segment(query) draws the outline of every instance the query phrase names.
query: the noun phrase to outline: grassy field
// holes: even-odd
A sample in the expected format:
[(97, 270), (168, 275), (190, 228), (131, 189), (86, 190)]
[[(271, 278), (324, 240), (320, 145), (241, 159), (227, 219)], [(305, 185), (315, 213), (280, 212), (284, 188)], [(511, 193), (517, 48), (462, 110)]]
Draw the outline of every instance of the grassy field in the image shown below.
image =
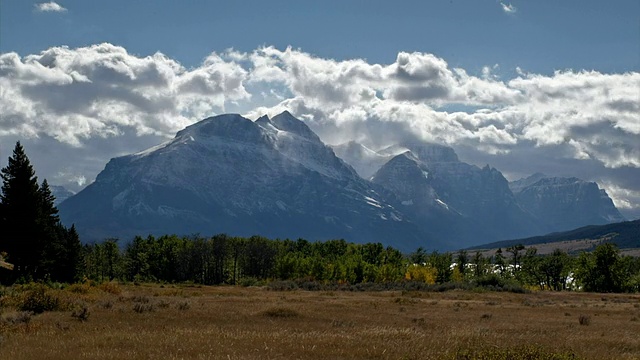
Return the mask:
[(57, 299), (60, 310), (31, 315), (19, 311), (18, 307), (27, 292), (6, 288), (1, 302), (0, 341), (0, 359), (370, 359), (567, 359), (572, 358), (597, 359), (640, 359), (640, 295), (536, 292), (528, 294), (456, 291), (438, 293), (390, 291), (382, 292), (345, 292), (273, 291), (259, 287), (193, 287), (166, 285), (127, 286), (104, 283), (101, 287), (79, 285), (46, 292)]

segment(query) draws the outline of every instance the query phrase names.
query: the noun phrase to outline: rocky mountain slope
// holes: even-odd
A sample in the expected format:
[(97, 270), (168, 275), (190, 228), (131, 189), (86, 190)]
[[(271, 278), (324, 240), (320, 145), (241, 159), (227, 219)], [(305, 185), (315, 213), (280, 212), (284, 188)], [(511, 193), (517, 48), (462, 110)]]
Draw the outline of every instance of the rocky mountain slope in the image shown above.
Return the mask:
[(74, 223), (85, 240), (116, 236), (126, 239), (135, 235), (172, 233), (183, 234), (201, 233), (210, 234), (223, 232), (243, 236), (258, 234), (270, 237), (319, 239), (344, 238), (353, 241), (378, 241), (407, 250), (414, 249), (416, 243), (431, 245), (418, 229), (388, 202), (382, 191), (362, 178), (339, 158), (301, 121), (286, 112), (271, 119), (263, 117), (254, 122), (238, 115), (222, 115), (206, 119), (182, 130), (169, 142), (136, 154), (112, 159), (92, 184), (60, 205), (61, 219), (66, 223)]
[(403, 206), (399, 208), (417, 224), (421, 225), (424, 231), (432, 233), (438, 238), (460, 245), (476, 243), (488, 238), (499, 239), (521, 234), (534, 234), (542, 230), (519, 205), (509, 189), (507, 181), (500, 172), (489, 167), (481, 168), (461, 162), (453, 150), (445, 146), (419, 143), (409, 143), (395, 146), (385, 149), (386, 154), (398, 149), (407, 151), (391, 159), (373, 176), (372, 181), (392, 191), (399, 199)]
[[(485, 239), (506, 239), (565, 230), (587, 225), (612, 223), (624, 220), (604, 190), (600, 189), (596, 183), (583, 181), (575, 178), (552, 178), (540, 173), (509, 183), (498, 170), (487, 166), (483, 168), (461, 162), (452, 148), (436, 144), (418, 143), (406, 143), (393, 145), (377, 151), (381, 157), (392, 157), (370, 180), (396, 194), (401, 205), (397, 207), (425, 231), (448, 243), (455, 243), (461, 246), (481, 242)], [(369, 153), (358, 159), (362, 151), (350, 151), (348, 159), (355, 168), (362, 168), (373, 156)], [(358, 149), (357, 144), (349, 143), (349, 149)]]
[(541, 174), (535, 174), (510, 185), (520, 205), (534, 216), (537, 220), (546, 225), (546, 231), (561, 231), (588, 225), (598, 225), (624, 221), (625, 219), (616, 208), (612, 201), (604, 190), (599, 188), (595, 182), (589, 182), (574, 178), (547, 177)]

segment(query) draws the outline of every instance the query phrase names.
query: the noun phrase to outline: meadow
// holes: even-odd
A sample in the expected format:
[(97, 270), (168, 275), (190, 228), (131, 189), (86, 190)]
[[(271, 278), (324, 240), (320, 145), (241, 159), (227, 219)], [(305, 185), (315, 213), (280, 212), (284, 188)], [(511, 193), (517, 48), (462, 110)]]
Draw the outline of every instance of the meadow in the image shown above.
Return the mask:
[[(268, 287), (202, 286), (104, 283), (100, 285), (79, 284), (58, 288), (44, 288), (40, 285), (18, 286), (3, 289), (1, 300), (0, 336), (0, 359), (7, 359), (382, 359), (639, 359), (640, 352), (640, 295), (563, 292), (533, 292), (524, 294), (461, 290), (441, 292), (407, 291), (275, 291)], [(50, 307), (39, 314), (23, 311), (28, 300)]]

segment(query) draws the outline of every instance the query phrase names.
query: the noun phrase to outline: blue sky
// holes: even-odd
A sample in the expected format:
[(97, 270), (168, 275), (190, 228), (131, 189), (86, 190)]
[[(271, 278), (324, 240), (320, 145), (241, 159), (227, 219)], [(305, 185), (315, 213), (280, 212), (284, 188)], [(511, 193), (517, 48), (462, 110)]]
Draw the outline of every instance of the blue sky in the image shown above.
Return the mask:
[(56, 1), (0, 0), (0, 167), (16, 140), (22, 140), (40, 176), (77, 191), (91, 182), (110, 158), (144, 149), (172, 137), (176, 131), (207, 116), (232, 111), (254, 118), (287, 109), (302, 119), (330, 145), (354, 139), (374, 148), (410, 138), (452, 145), (464, 161), (479, 165), (491, 164), (512, 180), (538, 171), (560, 176), (575, 176), (600, 183), (629, 218), (640, 217), (640, 71), (640, 1), (496, 1), (492, 0), (376, 1)]
[[(640, 65), (640, 1), (516, 1), (507, 3), (491, 0), (439, 1), (260, 1), (59, 1), (65, 12), (37, 12), (34, 6), (39, 2), (19, 0), (2, 0), (2, 11), (0, 15), (1, 50), (29, 54), (57, 45), (76, 47), (105, 42), (123, 46), (134, 54), (147, 55), (160, 51), (187, 66), (197, 66), (209, 53), (229, 48), (250, 51), (262, 45), (300, 48), (317, 55), (335, 59), (364, 58), (371, 62), (382, 63), (393, 61), (398, 51), (417, 51), (428, 52), (447, 59), (450, 64), (463, 67), (470, 72), (479, 71), (483, 65), (499, 64), (507, 73), (517, 66), (532, 72), (547, 74), (557, 69), (593, 69), (605, 72), (621, 72), (637, 70)], [(504, 12), (502, 4), (510, 4), (517, 10), (513, 13)]]

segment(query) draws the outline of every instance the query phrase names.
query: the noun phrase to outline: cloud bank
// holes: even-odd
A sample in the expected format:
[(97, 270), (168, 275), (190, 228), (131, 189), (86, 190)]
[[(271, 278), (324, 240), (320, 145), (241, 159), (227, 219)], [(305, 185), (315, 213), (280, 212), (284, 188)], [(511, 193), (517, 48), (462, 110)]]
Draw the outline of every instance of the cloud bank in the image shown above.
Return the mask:
[[(640, 186), (626, 180), (630, 176), (640, 176), (640, 72), (610, 74), (583, 70), (564, 70), (545, 75), (526, 73), (518, 68), (518, 77), (503, 80), (494, 74), (498, 66), (487, 66), (478, 74), (470, 74), (464, 69), (450, 66), (446, 60), (429, 53), (401, 52), (391, 64), (370, 63), (362, 59), (337, 60), (318, 57), (298, 49), (265, 47), (246, 53), (231, 50), (211, 54), (196, 68), (188, 68), (160, 53), (144, 57), (131, 54), (124, 48), (107, 43), (80, 48), (54, 47), (37, 54), (22, 56), (15, 53), (0, 54), (0, 140), (19, 138), (45, 142), (61, 149), (81, 149), (87, 158), (104, 159), (132, 150), (134, 143), (147, 145), (172, 136), (185, 126), (209, 116), (231, 110), (256, 118), (265, 113), (272, 115), (286, 109), (303, 119), (329, 144), (355, 140), (375, 148), (400, 140), (417, 139), (450, 145), (466, 154), (467, 159), (478, 162), (488, 161), (512, 177), (538, 171), (554, 174), (563, 169), (585, 169), (580, 176), (606, 185), (620, 206), (635, 210), (640, 205)], [(57, 173), (69, 174), (69, 181), (83, 177), (93, 179), (97, 170), (85, 171), (78, 165), (64, 164)]]

